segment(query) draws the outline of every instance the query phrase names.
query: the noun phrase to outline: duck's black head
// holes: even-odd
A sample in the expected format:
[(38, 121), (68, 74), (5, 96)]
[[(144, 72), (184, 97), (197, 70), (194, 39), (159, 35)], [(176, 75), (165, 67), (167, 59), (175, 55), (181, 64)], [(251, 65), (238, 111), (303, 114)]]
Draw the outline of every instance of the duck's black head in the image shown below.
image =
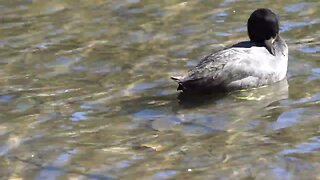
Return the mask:
[(248, 20), (247, 26), (248, 30), (248, 34), (251, 41), (260, 44), (264, 45), (269, 50), (271, 54), (275, 55), (274, 49), (272, 45), (273, 45), (274, 40), (277, 36), (279, 32), (279, 21), (277, 15), (269, 9), (261, 8), (262, 9), (258, 9), (253, 12)]

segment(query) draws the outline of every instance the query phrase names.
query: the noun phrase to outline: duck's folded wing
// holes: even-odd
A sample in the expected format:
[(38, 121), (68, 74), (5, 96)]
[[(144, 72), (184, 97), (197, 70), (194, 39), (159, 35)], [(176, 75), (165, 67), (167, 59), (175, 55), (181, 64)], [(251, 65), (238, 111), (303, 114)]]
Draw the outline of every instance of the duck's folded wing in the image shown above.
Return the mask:
[(200, 91), (211, 88), (220, 84), (222, 79), (219, 79), (220, 74), (223, 70), (224, 67), (226, 63), (226, 61), (218, 59), (217, 59), (212, 55), (205, 57), (196, 67), (190, 70), (186, 76), (178, 78), (174, 77), (170, 77), (174, 80), (179, 84), (178, 90), (188, 91), (189, 90), (193, 91), (194, 90)]
[(241, 83), (247, 83), (247, 81), (238, 81), (250, 77), (257, 77), (262, 76), (256, 73), (261, 73), (259, 70), (263, 64), (254, 58), (249, 55), (245, 50), (241, 49), (227, 49), (229, 50), (219, 52), (213, 55), (208, 56), (201, 61), (194, 69), (190, 70), (188, 74), (184, 78), (179, 79), (180, 89), (184, 90), (189, 89), (209, 89), (213, 90), (217, 88), (218, 89), (223, 89), (228, 88), (229, 84), (236, 81), (240, 83), (239, 88), (242, 86)]

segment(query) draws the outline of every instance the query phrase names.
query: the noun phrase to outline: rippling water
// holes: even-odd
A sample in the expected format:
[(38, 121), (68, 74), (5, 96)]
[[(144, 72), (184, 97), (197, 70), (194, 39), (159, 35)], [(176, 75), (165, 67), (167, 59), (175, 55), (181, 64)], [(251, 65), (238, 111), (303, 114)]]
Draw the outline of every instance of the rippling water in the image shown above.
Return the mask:
[[(0, 179), (153, 179), (157, 180), (168, 179), (320, 179), (320, 157), (320, 30), (320, 2), (315, 0), (305, 1), (296, 0), (272, 1), (216, 1), (202, 0), (186, 1), (96, 0), (87, 1), (65, 0), (48, 1), (32, 0), (0, 0), (0, 86)], [(246, 31), (246, 21), (251, 12), (258, 7), (269, 7), (281, 16), (281, 31), (290, 48), (288, 80), (259, 89), (234, 93), (224, 96), (217, 96), (188, 98), (178, 97), (175, 83), (169, 80), (170, 75), (184, 73), (205, 55), (247, 38)]]

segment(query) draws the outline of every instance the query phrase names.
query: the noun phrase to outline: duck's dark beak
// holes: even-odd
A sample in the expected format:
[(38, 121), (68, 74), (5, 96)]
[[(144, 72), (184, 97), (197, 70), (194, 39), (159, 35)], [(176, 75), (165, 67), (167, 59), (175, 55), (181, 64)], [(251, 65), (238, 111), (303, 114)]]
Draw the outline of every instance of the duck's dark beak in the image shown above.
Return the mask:
[(273, 44), (274, 40), (274, 38), (270, 38), (269, 40), (265, 40), (264, 42), (265, 46), (270, 53), (275, 56), (276, 54), (275, 49)]
[(275, 56), (276, 56), (276, 53), (274, 45), (274, 41), (276, 40), (277, 36), (273, 38), (272, 36), (269, 40), (265, 40), (264, 42), (265, 46), (270, 53)]

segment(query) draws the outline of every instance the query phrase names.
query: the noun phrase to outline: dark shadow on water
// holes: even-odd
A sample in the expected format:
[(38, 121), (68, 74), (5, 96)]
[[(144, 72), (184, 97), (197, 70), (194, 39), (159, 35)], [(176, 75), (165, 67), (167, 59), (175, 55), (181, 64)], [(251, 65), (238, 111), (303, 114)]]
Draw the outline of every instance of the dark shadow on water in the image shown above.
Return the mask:
[(178, 96), (177, 99), (179, 100), (179, 104), (185, 107), (195, 107), (203, 105), (209, 105), (213, 104), (222, 99), (230, 97), (234, 97), (238, 99), (249, 100), (252, 98), (271, 101), (270, 102), (270, 103), (278, 100), (287, 98), (288, 96), (288, 89), (289, 85), (286, 79), (279, 82), (258, 88), (241, 90), (229, 92), (223, 92), (208, 94), (193, 94), (185, 93), (181, 92)]
[(192, 94), (180, 92), (177, 98), (179, 102), (179, 106), (180, 105), (184, 108), (193, 108), (201, 106), (206, 105), (214, 104), (215, 102), (228, 96), (229, 93), (224, 93), (206, 94)]

